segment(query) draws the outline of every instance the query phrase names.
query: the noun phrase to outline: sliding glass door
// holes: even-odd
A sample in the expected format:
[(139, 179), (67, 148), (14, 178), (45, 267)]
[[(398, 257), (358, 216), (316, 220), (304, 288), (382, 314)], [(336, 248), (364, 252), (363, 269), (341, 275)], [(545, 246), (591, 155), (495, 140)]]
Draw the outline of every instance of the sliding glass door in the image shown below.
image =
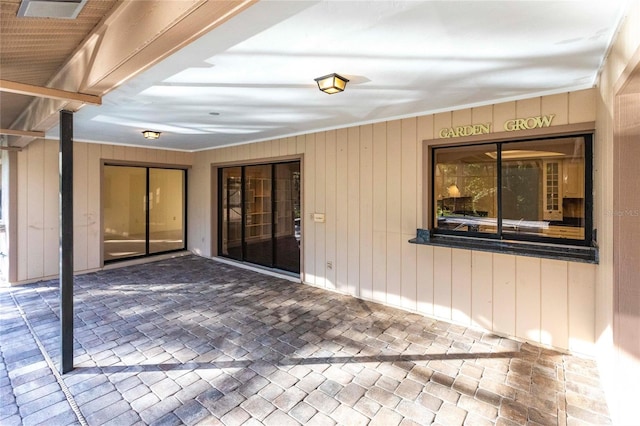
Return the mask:
[(105, 165), (103, 185), (103, 250), (105, 262), (185, 249), (185, 217), (186, 171), (179, 169), (168, 169), (127, 166)]
[(264, 266), (295, 272), (300, 271), (300, 162), (292, 162), (223, 168), (219, 170), (219, 253), (223, 256)]
[(151, 168), (148, 170), (149, 176), (149, 202), (148, 206), (149, 218), (148, 222), (149, 230), (149, 253), (152, 254), (185, 249), (185, 229), (184, 225), (185, 199), (185, 171), (177, 169), (161, 169)]
[(123, 258), (136, 257), (146, 254), (146, 169), (137, 167), (111, 166), (104, 166), (103, 213), (104, 237), (104, 260), (108, 261)]
[(300, 242), (301, 234), (300, 229), (301, 219), (300, 214), (301, 210), (300, 195), (300, 162), (288, 163), (275, 164), (274, 171), (275, 212), (274, 223), (274, 266), (279, 269), (300, 272)]
[(272, 165), (259, 165), (244, 167), (245, 196), (244, 235), (244, 260), (266, 266), (273, 266), (273, 232), (272, 173)]
[(219, 224), (220, 236), (220, 242), (219, 253), (223, 256), (238, 260), (242, 260), (242, 237), (243, 233), (242, 196), (242, 168), (238, 167), (221, 169), (220, 178), (220, 220)]

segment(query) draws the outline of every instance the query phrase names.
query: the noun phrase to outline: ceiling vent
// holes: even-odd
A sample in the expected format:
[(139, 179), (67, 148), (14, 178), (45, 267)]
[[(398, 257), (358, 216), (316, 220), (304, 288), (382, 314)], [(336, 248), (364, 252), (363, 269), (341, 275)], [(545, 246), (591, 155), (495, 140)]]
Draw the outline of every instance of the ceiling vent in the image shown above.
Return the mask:
[(69, 19), (75, 19), (81, 11), (87, 0), (22, 0), (17, 16), (19, 17), (42, 18)]

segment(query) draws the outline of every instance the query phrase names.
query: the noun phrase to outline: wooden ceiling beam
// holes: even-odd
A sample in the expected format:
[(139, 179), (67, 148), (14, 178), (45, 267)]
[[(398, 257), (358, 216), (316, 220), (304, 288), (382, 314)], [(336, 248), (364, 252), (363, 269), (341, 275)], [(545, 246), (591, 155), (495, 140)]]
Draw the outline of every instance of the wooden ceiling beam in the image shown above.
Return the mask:
[(4, 80), (0, 79), (0, 91), (23, 95), (69, 101), (81, 102), (87, 104), (98, 105), (102, 105), (101, 97), (97, 96), (73, 92), (57, 89)]
[(41, 131), (32, 131), (20, 130), (8, 129), (0, 128), (0, 135), (18, 136), (20, 137), (24, 136), (28, 137), (41, 138), (45, 138), (45, 132)]

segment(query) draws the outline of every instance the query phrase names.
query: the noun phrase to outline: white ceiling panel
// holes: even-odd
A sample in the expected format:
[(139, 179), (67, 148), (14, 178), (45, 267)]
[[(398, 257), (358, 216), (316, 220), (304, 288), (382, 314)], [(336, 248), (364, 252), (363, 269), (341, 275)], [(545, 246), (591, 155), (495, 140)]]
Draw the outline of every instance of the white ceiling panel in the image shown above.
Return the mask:
[[(624, 11), (624, 0), (590, 1), (477, 1), (265, 1), (258, 3), (175, 54), (103, 97), (103, 106), (86, 106), (75, 114), (75, 139), (187, 150), (195, 150), (256, 141), (369, 122), (592, 87)], [(350, 79), (345, 92), (328, 96), (318, 90), (313, 78), (335, 72)], [(147, 129), (163, 131), (161, 138), (153, 142), (142, 139), (141, 131)], [(58, 128), (53, 128), (48, 135), (55, 136)]]

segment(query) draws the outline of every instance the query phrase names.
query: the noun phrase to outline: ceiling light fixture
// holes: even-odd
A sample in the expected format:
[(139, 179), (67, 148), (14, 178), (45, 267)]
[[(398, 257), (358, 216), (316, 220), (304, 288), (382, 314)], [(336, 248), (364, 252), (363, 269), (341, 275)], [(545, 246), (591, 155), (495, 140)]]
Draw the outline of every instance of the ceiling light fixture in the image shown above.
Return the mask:
[(142, 132), (142, 133), (145, 138), (151, 140), (155, 140), (159, 138), (161, 133), (161, 132), (149, 130), (146, 130)]
[(319, 90), (325, 93), (329, 94), (333, 94), (338, 93), (344, 91), (346, 85), (349, 80), (335, 73), (333, 73), (328, 75), (321, 77), (315, 79), (318, 85)]

